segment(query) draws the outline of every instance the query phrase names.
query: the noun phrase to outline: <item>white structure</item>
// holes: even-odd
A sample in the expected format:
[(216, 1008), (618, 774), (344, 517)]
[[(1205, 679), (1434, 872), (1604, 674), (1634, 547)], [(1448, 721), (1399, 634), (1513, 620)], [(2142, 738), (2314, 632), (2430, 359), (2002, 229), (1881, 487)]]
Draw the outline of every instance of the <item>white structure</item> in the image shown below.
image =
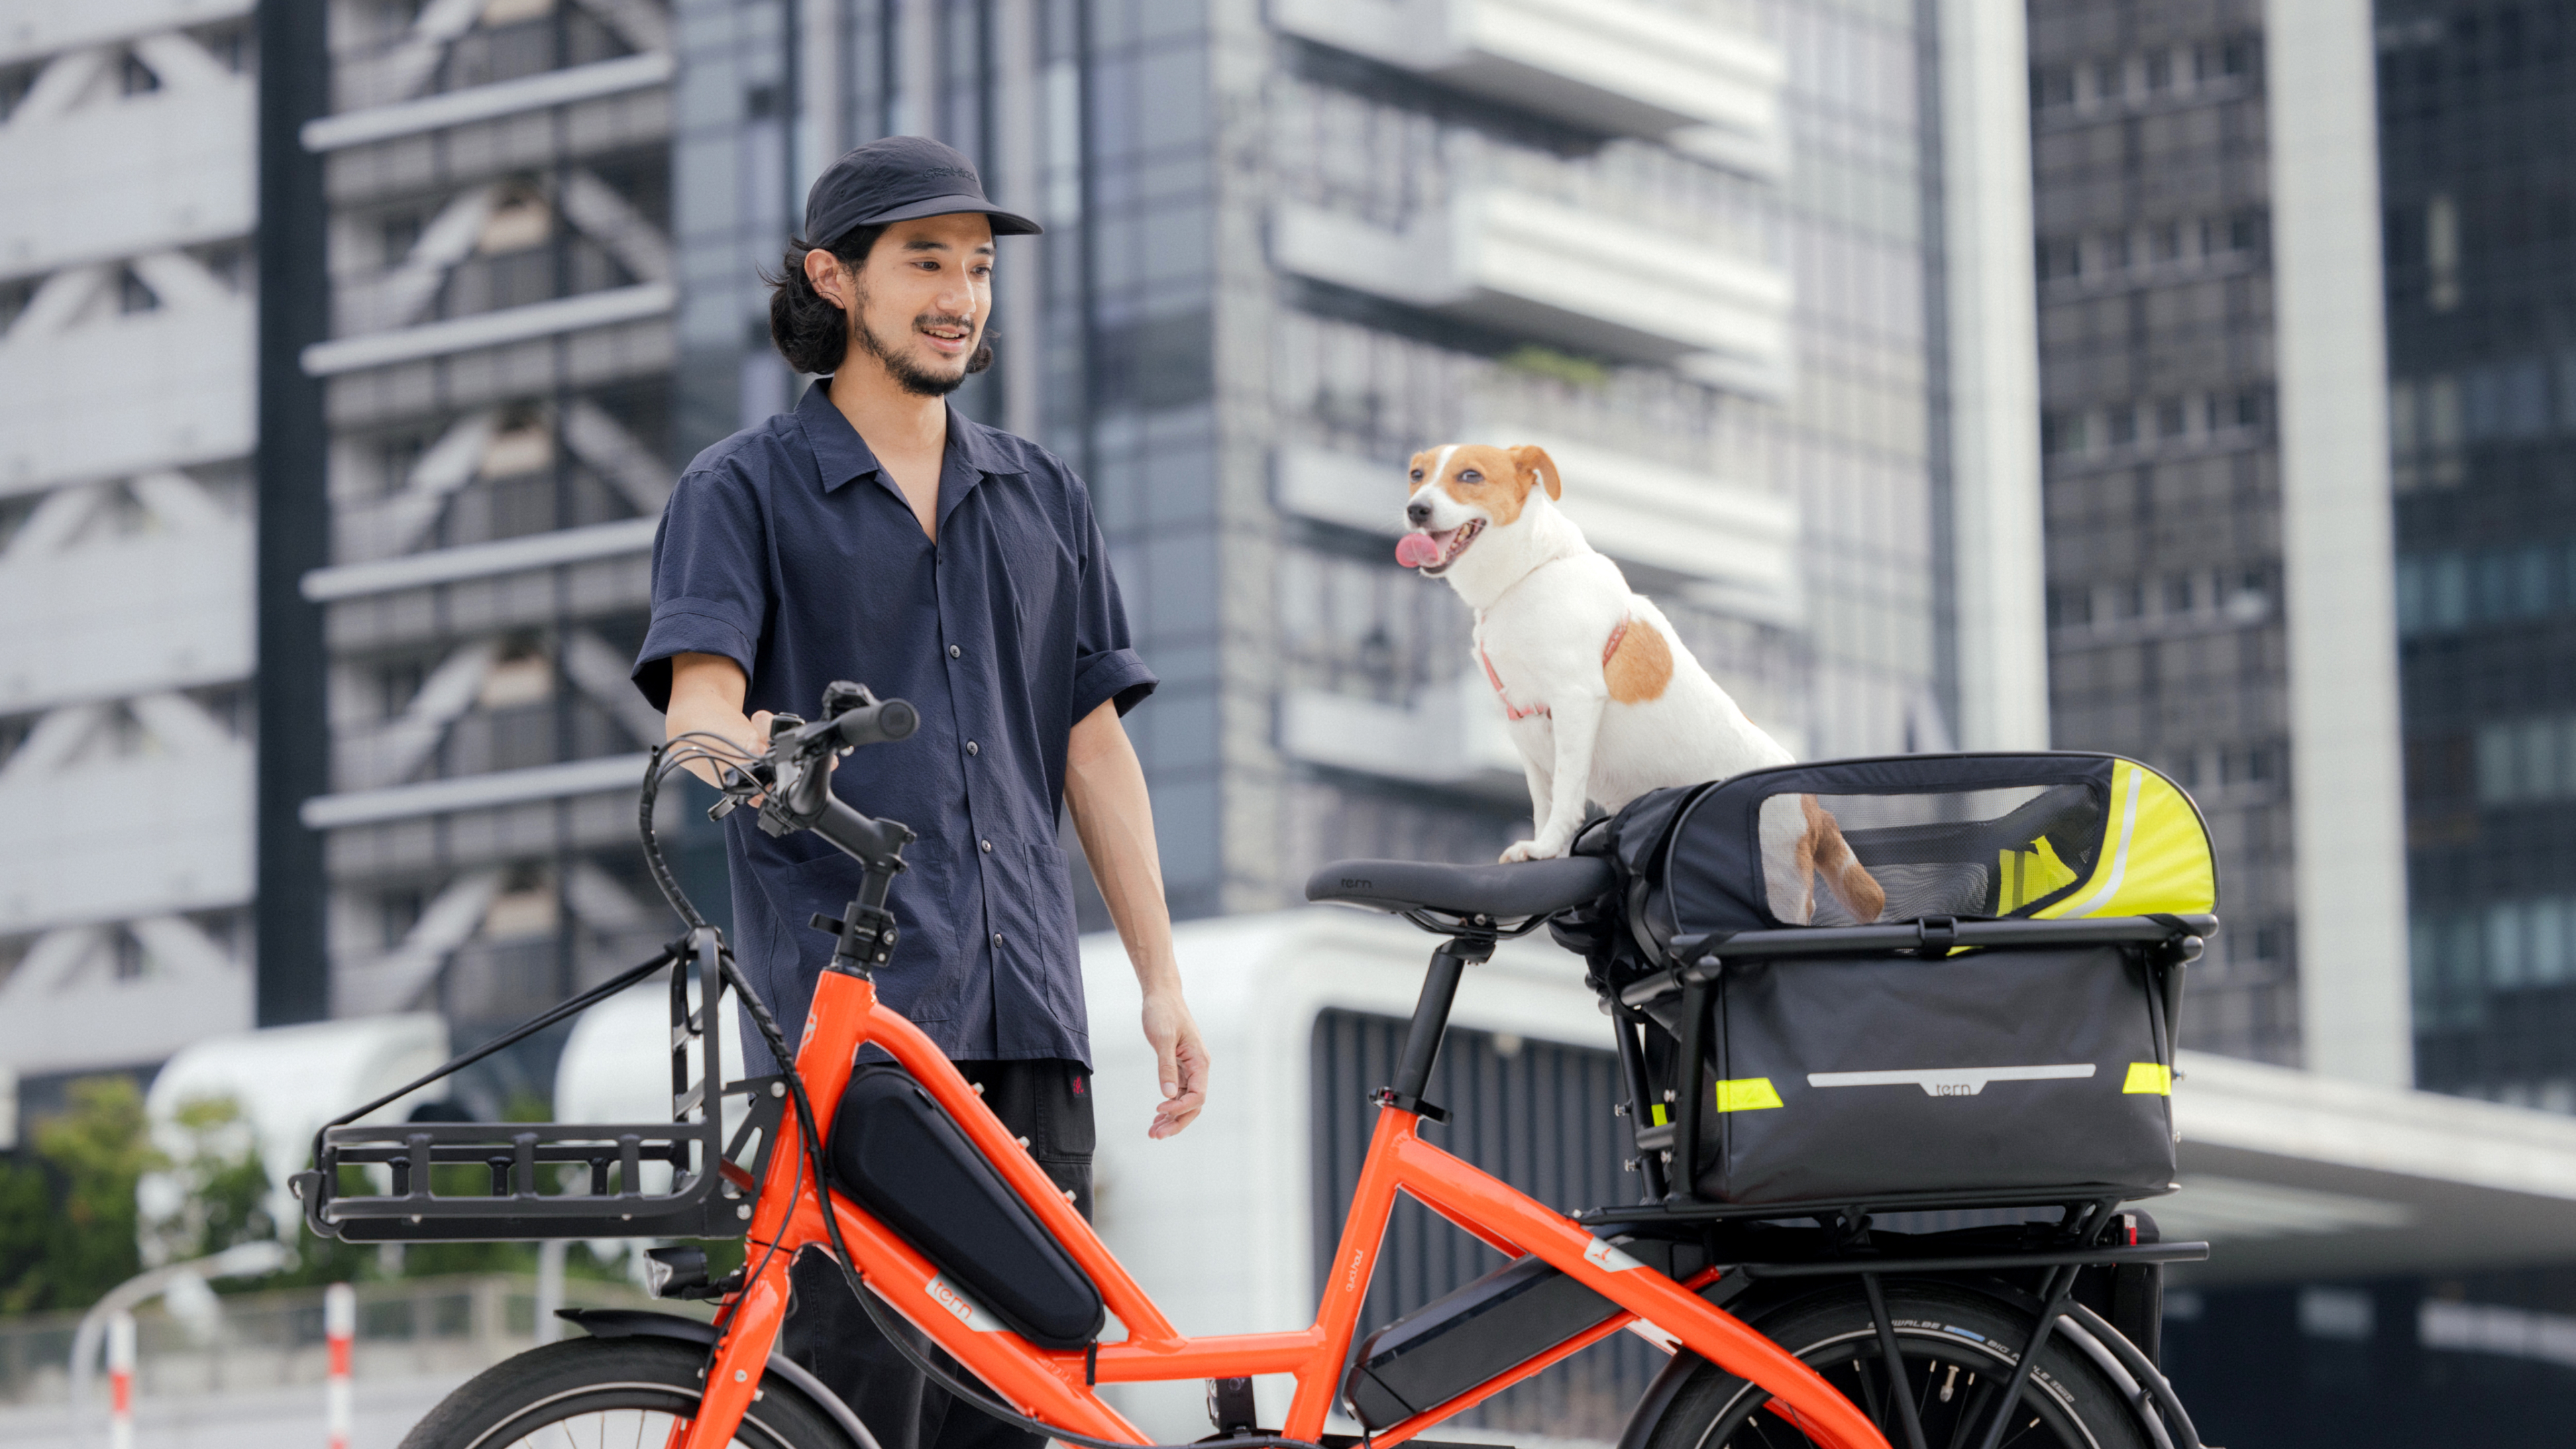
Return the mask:
[[(197, 1144), (179, 1120), (184, 1109), (201, 1102), (229, 1102), (237, 1111), (238, 1142), (214, 1144), (225, 1150), (256, 1149), (272, 1185), (269, 1208), (282, 1233), (300, 1233), (300, 1209), (288, 1186), (291, 1175), (312, 1167), (314, 1137), (326, 1122), (357, 1106), (374, 1100), (435, 1069), (451, 1055), (446, 1021), (433, 1013), (354, 1018), (208, 1036), (179, 1051), (157, 1072), (144, 1103), (155, 1149), (183, 1164)], [(146, 1175), (137, 1193), (146, 1222), (179, 1206), (181, 1187), (162, 1173)], [(446, 1100), (450, 1084), (442, 1080), (365, 1118), (363, 1122), (403, 1121), (418, 1104)]]
[(2407, 932), (2405, 800), (2400, 732), (2391, 492), (2374, 44), (2370, 9), (2340, 0), (2275, 0), (2265, 7), (2267, 77), (2276, 306), (2283, 592), (2287, 631), (2300, 1027), (2305, 1062), (2322, 1073), (2401, 1086), (2414, 1080)]
[(0, 471), (0, 817), (0, 1067), (21, 1075), (155, 1061), (197, 1036), (249, 1025), (252, 999), (241, 910), (251, 895), (251, 767), (242, 685), (252, 671), (249, 476), (254, 424), (251, 277), (254, 121), (249, 0), (105, 0), (73, 6), (12, 5), (0, 30), (0, 67), (33, 75), (0, 113)]

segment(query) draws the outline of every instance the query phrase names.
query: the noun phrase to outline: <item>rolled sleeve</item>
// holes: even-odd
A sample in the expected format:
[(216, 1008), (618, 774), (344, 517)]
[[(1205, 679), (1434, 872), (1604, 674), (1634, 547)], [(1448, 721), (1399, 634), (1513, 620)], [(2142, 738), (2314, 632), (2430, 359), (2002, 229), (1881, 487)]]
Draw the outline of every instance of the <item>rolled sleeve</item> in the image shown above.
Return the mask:
[(1132, 646), (1128, 621), (1104, 540), (1084, 493), (1081, 517), (1084, 539), (1075, 631), (1076, 647), (1071, 719), (1078, 724), (1105, 702), (1113, 701), (1122, 717), (1153, 692), (1159, 681)]
[(1159, 680), (1131, 647), (1083, 655), (1078, 662), (1074, 684), (1072, 718), (1077, 722), (1086, 718), (1104, 702), (1114, 701), (1119, 715), (1125, 715), (1156, 689)]
[(632, 674), (633, 681), (656, 710), (668, 709), (673, 657), (682, 653), (710, 653), (733, 659), (748, 676), (753, 673), (770, 604), (766, 539), (758, 505), (746, 480), (720, 469), (689, 473), (675, 488), (657, 532), (653, 558), (653, 610)]

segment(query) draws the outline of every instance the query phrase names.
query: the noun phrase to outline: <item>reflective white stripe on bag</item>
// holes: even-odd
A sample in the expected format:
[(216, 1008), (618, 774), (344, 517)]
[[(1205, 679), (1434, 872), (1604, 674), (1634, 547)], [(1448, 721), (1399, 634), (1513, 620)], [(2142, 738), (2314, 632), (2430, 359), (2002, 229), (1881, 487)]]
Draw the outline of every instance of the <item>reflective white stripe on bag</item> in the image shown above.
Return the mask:
[(2144, 772), (2135, 765), (2128, 765), (2128, 787), (2123, 807), (2118, 840), (2108, 879), (2097, 893), (2082, 905), (2066, 913), (2067, 918), (2087, 916), (2103, 907), (2117, 894), (2125, 874), (2135, 827)]
[(1817, 1088), (1901, 1085), (1917, 1085), (1929, 1096), (1972, 1096), (1980, 1094), (1989, 1082), (2091, 1078), (2097, 1070), (2092, 1062), (2063, 1064), (1884, 1071), (1809, 1073), (1806, 1078), (1808, 1085)]

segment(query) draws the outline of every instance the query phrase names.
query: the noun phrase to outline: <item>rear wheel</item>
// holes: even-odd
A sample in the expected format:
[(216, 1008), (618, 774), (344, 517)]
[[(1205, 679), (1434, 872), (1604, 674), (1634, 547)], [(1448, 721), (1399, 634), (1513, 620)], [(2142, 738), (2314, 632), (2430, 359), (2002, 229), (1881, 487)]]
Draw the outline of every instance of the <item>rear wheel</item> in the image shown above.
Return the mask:
[[(1858, 1288), (1804, 1299), (1753, 1320), (1753, 1326), (1794, 1354), (1865, 1411), (1892, 1445), (1906, 1446), (1896, 1393), (1913, 1400), (1928, 1446), (1980, 1445), (2031, 1331), (2030, 1318), (1977, 1295), (1935, 1284), (1889, 1283), (1885, 1292), (1905, 1369), (1892, 1385), (1870, 1310)], [(2015, 1406), (2001, 1443), (2004, 1449), (2146, 1449), (2147, 1442), (2130, 1408), (2081, 1352), (2053, 1335)], [(1702, 1364), (1681, 1387), (1647, 1441), (1647, 1449), (1795, 1449), (1815, 1443), (1768, 1408), (1769, 1394), (1713, 1364)]]
[[(514, 1356), (471, 1380), (450, 1395), (404, 1438), (400, 1449), (663, 1449), (697, 1406), (708, 1353), (694, 1346), (669, 1340), (584, 1338), (548, 1345)], [(853, 1449), (846, 1435), (799, 1390), (774, 1378), (765, 1382), (731, 1441), (741, 1449)]]

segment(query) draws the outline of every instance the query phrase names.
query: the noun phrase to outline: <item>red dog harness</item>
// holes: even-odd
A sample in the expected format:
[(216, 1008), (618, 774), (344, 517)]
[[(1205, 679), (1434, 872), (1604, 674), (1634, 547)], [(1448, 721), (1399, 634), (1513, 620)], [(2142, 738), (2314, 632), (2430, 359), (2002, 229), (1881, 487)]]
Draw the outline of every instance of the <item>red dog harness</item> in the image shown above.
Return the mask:
[[(1504, 686), (1479, 640), (1477, 644), (1477, 656), (1488, 680), (1504, 707), (1509, 720), (1516, 721), (1533, 716), (1547, 717), (1551, 714), (1548, 706), (1542, 703), (1526, 707), (1517, 706), (1512, 703)], [(1632, 621), (1623, 618), (1612, 630), (1602, 651), (1602, 661), (1605, 668), (1622, 644)]]

